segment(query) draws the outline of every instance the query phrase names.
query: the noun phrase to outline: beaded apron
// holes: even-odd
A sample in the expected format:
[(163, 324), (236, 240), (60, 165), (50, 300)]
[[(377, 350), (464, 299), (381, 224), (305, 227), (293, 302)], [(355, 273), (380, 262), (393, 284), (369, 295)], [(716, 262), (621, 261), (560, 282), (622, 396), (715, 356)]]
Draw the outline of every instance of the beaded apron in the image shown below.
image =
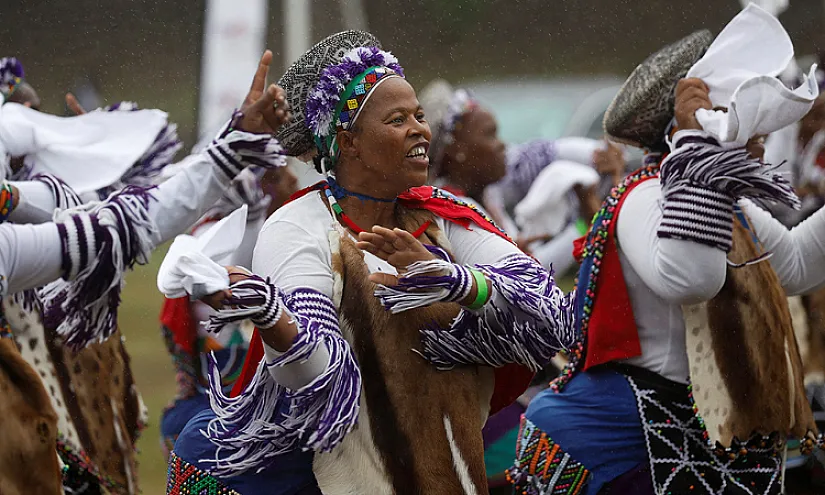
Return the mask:
[(168, 468), (167, 489), (166, 493), (170, 495), (187, 495), (191, 494), (204, 495), (240, 495), (238, 492), (229, 488), (223, 483), (212, 476), (180, 458), (175, 453), (171, 453), (169, 461)]

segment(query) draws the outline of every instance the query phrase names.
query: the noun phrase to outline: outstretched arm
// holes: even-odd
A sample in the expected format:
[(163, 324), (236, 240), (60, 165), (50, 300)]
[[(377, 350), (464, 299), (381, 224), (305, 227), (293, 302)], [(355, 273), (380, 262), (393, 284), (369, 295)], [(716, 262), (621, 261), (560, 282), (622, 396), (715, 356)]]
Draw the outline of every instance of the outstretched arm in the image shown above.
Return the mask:
[(361, 233), (359, 246), (393, 264), (402, 275), (398, 278), (385, 274), (373, 274), (372, 280), (383, 285), (376, 292), (387, 309), (398, 312), (438, 302), (457, 302), (463, 307), (449, 329), (422, 330), (424, 356), (438, 366), (446, 369), (459, 364), (484, 364), (494, 366), (517, 362), (539, 370), (559, 351), (574, 343), (575, 337), (573, 306), (574, 294), (566, 295), (555, 284), (552, 274), (504, 238), (476, 226), (469, 228), (448, 224), (444, 228), (454, 251), (452, 259), (442, 250), (426, 247), (406, 232), (375, 227), (372, 233)]

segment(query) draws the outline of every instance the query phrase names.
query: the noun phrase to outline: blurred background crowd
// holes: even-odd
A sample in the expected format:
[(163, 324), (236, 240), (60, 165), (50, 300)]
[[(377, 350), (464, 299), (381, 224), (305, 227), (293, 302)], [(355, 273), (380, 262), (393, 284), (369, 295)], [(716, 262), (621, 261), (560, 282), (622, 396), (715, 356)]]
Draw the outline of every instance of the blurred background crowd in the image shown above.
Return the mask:
[[(711, 2), (675, 2), (667, 0), (569, 0), (561, 2), (538, 0), (194, 0), (183, 2), (163, 2), (155, 0), (30, 0), (3, 11), (0, 36), (4, 41), (3, 55), (18, 57), (26, 66), (26, 80), (38, 89), (42, 111), (71, 115), (63, 97), (71, 90), (86, 109), (124, 100), (136, 101), (144, 108), (158, 108), (168, 112), (187, 148), (211, 133), (243, 95), (263, 47), (275, 52), (273, 79), (307, 47), (328, 34), (349, 28), (370, 30), (403, 60), (409, 81), (418, 89), (436, 77), (470, 88), (498, 119), (500, 136), (507, 144), (568, 136), (603, 137), (601, 117), (627, 74), (651, 52), (697, 29), (707, 28), (715, 33), (743, 7), (738, 0), (715, 0)], [(139, 480), (144, 493), (163, 493), (167, 463), (159, 447), (158, 417), (175, 392), (174, 371), (159, 331), (158, 315), (163, 301), (155, 286), (155, 274), (164, 252), (159, 250), (153, 262), (128, 274), (120, 320), (134, 375), (150, 413), (150, 423), (139, 442)], [(779, 17), (793, 39), (798, 58), (814, 59), (825, 46), (825, 3), (821, 0), (795, 0)], [(293, 170), (303, 185), (313, 180), (308, 166), (293, 163)]]

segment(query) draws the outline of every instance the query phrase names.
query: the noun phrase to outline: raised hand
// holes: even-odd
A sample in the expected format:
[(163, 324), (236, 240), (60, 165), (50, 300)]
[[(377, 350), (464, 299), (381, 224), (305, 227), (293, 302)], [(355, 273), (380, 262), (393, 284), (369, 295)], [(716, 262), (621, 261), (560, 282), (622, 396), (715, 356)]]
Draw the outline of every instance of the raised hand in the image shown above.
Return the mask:
[(603, 176), (608, 176), (612, 178), (614, 185), (618, 185), (624, 175), (625, 165), (624, 151), (622, 147), (605, 139), (605, 148), (595, 150), (593, 157), (593, 162), (598, 173)]
[[(214, 309), (219, 310), (225, 306), (224, 301), (231, 297), (231, 291), (227, 289), (203, 297), (200, 300)], [(232, 266), (227, 266), (226, 269), (228, 273), (230, 281), (230, 285), (250, 277), (251, 273), (244, 268)]]
[[(374, 226), (371, 232), (359, 232), (357, 245), (359, 248), (371, 253), (387, 262), (398, 270), (401, 275), (406, 271), (407, 267), (416, 262), (437, 259), (425, 246), (408, 232), (397, 228), (391, 230), (380, 226)], [(375, 273), (370, 275), (370, 280), (376, 283), (388, 286), (393, 286), (397, 284), (397, 276), (383, 273)]]
[(700, 109), (713, 109), (711, 101), (709, 97), (709, 88), (701, 79), (695, 78), (688, 78), (678, 81), (675, 93), (675, 116), (678, 128), (682, 130), (692, 129), (701, 130), (702, 128), (695, 116), (696, 111)]
[(266, 50), (263, 55), (251, 85), (249, 92), (244, 100), (241, 110), (243, 117), (239, 124), (240, 129), (247, 132), (259, 134), (274, 134), (284, 124), (289, 121), (291, 115), (284, 90), (274, 84), (266, 85), (267, 76), (272, 59), (272, 51)]

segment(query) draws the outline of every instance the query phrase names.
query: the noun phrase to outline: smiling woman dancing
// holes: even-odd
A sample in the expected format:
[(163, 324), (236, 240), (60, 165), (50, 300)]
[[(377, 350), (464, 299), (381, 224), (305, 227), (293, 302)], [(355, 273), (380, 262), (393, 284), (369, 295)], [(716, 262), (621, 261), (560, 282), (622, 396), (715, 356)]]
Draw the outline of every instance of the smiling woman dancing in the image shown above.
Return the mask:
[[(306, 190), (268, 219), (260, 234), (253, 261), (253, 276), (231, 267), (229, 292), (218, 293), (216, 300), (229, 305), (211, 319), (214, 328), (234, 319), (251, 318), (258, 328), (246, 367), (231, 398), (213, 386), (212, 410), (195, 417), (180, 434), (170, 464), (169, 493), (183, 493), (192, 486), (214, 486), (217, 493), (376, 493), (482, 493), (486, 491), (481, 430), (488, 414), (508, 404), (522, 392), (533, 374), (526, 367), (502, 365), (521, 361), (536, 370), (571, 340), (573, 325), (571, 304), (546, 270), (524, 254), (484, 215), (441, 190), (426, 186), (430, 130), (413, 88), (407, 83), (396, 60), (368, 33), (344, 32), (322, 41), (295, 63), (280, 81), (296, 117), (277, 134), (290, 155), (310, 157), (327, 179)], [(440, 372), (419, 356), (418, 352), (441, 355), (446, 363), (457, 355), (503, 367), (459, 366)], [(487, 345), (468, 343), (460, 349), (438, 349), (438, 328), (480, 337)]]

